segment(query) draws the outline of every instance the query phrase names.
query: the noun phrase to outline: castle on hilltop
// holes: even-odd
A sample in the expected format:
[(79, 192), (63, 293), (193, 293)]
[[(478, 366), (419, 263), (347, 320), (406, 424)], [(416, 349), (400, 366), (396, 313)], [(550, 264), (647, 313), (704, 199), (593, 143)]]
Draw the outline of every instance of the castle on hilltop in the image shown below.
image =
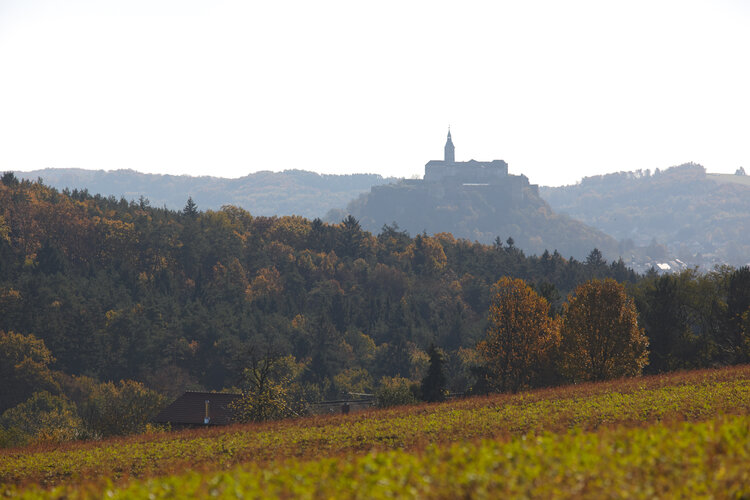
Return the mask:
[(508, 164), (502, 160), (494, 160), (490, 162), (480, 162), (472, 159), (466, 162), (455, 162), (455, 149), (449, 129), (444, 150), (444, 160), (431, 160), (425, 166), (424, 182), (446, 182), (468, 184), (496, 184), (507, 179), (508, 175)]
[[(527, 252), (541, 254), (546, 248), (555, 248), (564, 254), (584, 257), (593, 247), (610, 249), (614, 246), (607, 236), (570, 219), (556, 215), (539, 195), (538, 186), (530, 184), (527, 176), (509, 174), (508, 164), (501, 160), (487, 161), (456, 161), (455, 147), (449, 130), (442, 160), (434, 160), (426, 163), (424, 177), (420, 179), (402, 179), (394, 183), (375, 186), (348, 204), (346, 212), (359, 220), (361, 227), (374, 233), (390, 228), (403, 230), (411, 234), (426, 234), (451, 233), (454, 237), (490, 244), (499, 237), (512, 237), (517, 247)], [(341, 220), (340, 214), (332, 214), (328, 221)]]
[(523, 175), (512, 175), (508, 173), (508, 165), (504, 160), (481, 161), (471, 160), (463, 162), (455, 162), (455, 148), (449, 129), (444, 150), (444, 160), (431, 160), (425, 166), (425, 174), (422, 182), (428, 185), (433, 191), (438, 186), (454, 188), (488, 188), (494, 191), (501, 186), (505, 192), (515, 198), (521, 196), (524, 188), (528, 188), (538, 196), (538, 186), (530, 184), (528, 178)]

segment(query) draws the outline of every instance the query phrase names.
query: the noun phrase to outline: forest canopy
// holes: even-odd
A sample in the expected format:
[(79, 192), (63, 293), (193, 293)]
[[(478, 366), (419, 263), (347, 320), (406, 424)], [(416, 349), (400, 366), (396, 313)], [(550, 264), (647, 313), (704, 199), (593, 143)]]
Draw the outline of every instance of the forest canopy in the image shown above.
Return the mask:
[[(534, 286), (556, 309), (565, 295), (581, 282), (595, 277), (635, 283), (637, 276), (620, 262), (568, 260), (555, 251), (528, 257), (511, 242), (483, 245), (446, 234), (411, 236), (396, 226), (384, 226), (377, 235), (364, 231), (352, 216), (335, 225), (295, 216), (273, 217), (255, 216), (235, 206), (203, 211), (191, 199), (180, 212), (151, 206), (148, 200), (129, 201), (75, 190), (61, 192), (40, 182), (21, 181), (6, 173), (0, 186), (0, 308), (0, 330), (36, 335), (52, 353), (55, 369), (108, 381), (135, 379), (170, 395), (186, 387), (216, 389), (238, 386), (243, 369), (260, 349), (291, 356), (303, 364), (302, 377), (326, 395), (345, 393), (360, 370), (372, 381), (358, 386), (368, 390), (383, 377), (403, 377), (420, 380), (431, 344), (445, 350), (447, 370), (459, 370), (462, 349), (472, 349), (484, 334), (492, 285), (502, 276), (515, 276)], [(454, 374), (452, 390), (466, 390), (467, 378)]]
[[(442, 399), (448, 393), (479, 393), (495, 390), (516, 390), (577, 380), (740, 363), (750, 359), (750, 269), (725, 267), (703, 274), (691, 269), (675, 275), (636, 274), (621, 261), (607, 262), (596, 248), (582, 261), (564, 258), (555, 250), (528, 256), (508, 238), (487, 246), (443, 233), (410, 235), (396, 226), (385, 225), (376, 235), (364, 230), (354, 216), (333, 224), (296, 216), (260, 217), (232, 205), (205, 211), (189, 196), (180, 212), (151, 206), (145, 198), (134, 201), (57, 189), (4, 174), (0, 180), (0, 353), (3, 379), (17, 381), (0, 394), (0, 446), (25, 442), (28, 433), (61, 440), (141, 431), (166, 400), (188, 389), (241, 391), (252, 398), (242, 408), (247, 419), (299, 414), (300, 403), (376, 392), (383, 405)], [(578, 320), (597, 304), (598, 286), (613, 290), (618, 303), (597, 329), (627, 333), (634, 364), (624, 372), (615, 369), (592, 375), (579, 371), (592, 364), (576, 362), (591, 322)], [(40, 418), (63, 431), (55, 434), (23, 424)], [(535, 372), (519, 378), (518, 371), (532, 366)], [(624, 359), (622, 350), (614, 350), (611, 359)], [(273, 405), (256, 406), (259, 396)]]

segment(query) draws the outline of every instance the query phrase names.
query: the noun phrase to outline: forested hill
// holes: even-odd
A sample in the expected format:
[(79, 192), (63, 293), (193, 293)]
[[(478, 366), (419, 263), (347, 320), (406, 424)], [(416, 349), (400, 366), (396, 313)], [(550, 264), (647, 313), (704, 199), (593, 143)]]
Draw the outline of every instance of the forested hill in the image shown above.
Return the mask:
[(234, 386), (253, 356), (270, 352), (293, 355), (303, 380), (322, 396), (369, 390), (384, 376), (420, 377), (428, 359), (426, 352), (433, 343), (447, 352), (453, 390), (466, 390), (472, 349), (484, 332), (492, 284), (505, 274), (525, 279), (557, 306), (574, 286), (592, 277), (612, 277), (620, 281), (635, 281), (637, 277), (620, 262), (608, 264), (595, 251), (586, 262), (567, 260), (555, 252), (528, 258), (516, 247), (480, 245), (445, 234), (411, 237), (390, 227), (375, 235), (362, 230), (353, 217), (335, 225), (297, 217), (262, 217), (229, 205), (216, 212), (189, 204), (179, 212), (82, 192), (66, 194), (37, 182), (19, 181), (11, 174), (3, 175), (0, 190), (0, 330), (40, 337), (56, 359), (55, 368), (71, 374), (85, 374), (102, 380), (137, 379), (162, 392), (173, 395), (186, 387), (216, 389)]
[(687, 164), (652, 173), (648, 171), (625, 172), (585, 178), (577, 185), (541, 188), (541, 194), (555, 210), (585, 222), (621, 240), (629, 240), (637, 246), (649, 245), (654, 241), (667, 247), (671, 253), (689, 264), (700, 265), (710, 268), (715, 264), (746, 265), (750, 260), (750, 183), (726, 182), (727, 176), (706, 175), (705, 168), (696, 164)]
[(111, 171), (65, 168), (39, 170), (27, 172), (15, 172), (18, 177), (34, 181), (40, 178), (48, 185), (58, 189), (83, 190), (108, 196), (123, 197), (127, 200), (137, 200), (142, 196), (148, 199), (151, 205), (179, 210), (190, 195), (201, 208), (217, 210), (226, 204), (239, 206), (256, 215), (299, 215), (312, 218), (324, 216), (330, 209), (341, 207), (375, 185), (386, 183), (392, 180), (375, 174), (328, 175), (300, 170), (288, 170), (281, 172), (260, 171), (237, 179), (204, 176), (198, 177), (138, 173), (133, 170), (119, 170)]
[(473, 186), (440, 186), (428, 185), (419, 181), (403, 181), (398, 184), (376, 187), (349, 204), (345, 213), (350, 213), (360, 220), (365, 229), (376, 231), (385, 224), (395, 223), (412, 234), (448, 232), (456, 236), (489, 244), (499, 238), (503, 241), (511, 238), (516, 246), (531, 254), (541, 255), (546, 249), (559, 251), (563, 255), (584, 259), (593, 248), (598, 248), (608, 258), (617, 259), (621, 254), (617, 241), (600, 230), (567, 216), (558, 214), (532, 189), (519, 187), (515, 190), (496, 189)]

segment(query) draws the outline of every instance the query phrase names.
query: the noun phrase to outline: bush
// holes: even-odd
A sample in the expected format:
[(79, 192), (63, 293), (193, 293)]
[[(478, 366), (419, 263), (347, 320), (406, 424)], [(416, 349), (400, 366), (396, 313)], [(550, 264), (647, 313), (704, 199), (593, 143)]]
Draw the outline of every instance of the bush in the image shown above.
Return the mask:
[(66, 392), (76, 403), (86, 429), (90, 437), (102, 437), (143, 432), (149, 423), (165, 404), (164, 396), (146, 387), (139, 382), (129, 380), (121, 381), (117, 384), (111, 382), (99, 383), (88, 377), (72, 377), (62, 381)]
[(48, 391), (34, 393), (28, 400), (4, 412), (0, 418), (0, 424), (4, 430), (0, 435), (0, 445), (5, 446), (20, 446), (35, 442), (59, 442), (77, 439), (81, 433), (82, 423), (73, 404), (64, 397), (51, 395)]
[(412, 382), (408, 379), (401, 377), (383, 377), (381, 380), (381, 386), (376, 392), (377, 405), (380, 407), (388, 407), (402, 405), (413, 404), (419, 401), (416, 395), (419, 391), (419, 385)]

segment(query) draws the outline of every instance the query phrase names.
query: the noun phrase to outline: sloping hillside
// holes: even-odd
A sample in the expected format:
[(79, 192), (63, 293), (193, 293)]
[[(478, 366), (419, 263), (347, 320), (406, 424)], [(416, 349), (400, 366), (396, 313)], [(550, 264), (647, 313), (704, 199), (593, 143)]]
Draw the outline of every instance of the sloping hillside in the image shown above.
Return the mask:
[(736, 179), (706, 173), (705, 168), (696, 164), (686, 164), (650, 174), (646, 172), (625, 172), (585, 178), (580, 183), (570, 186), (541, 188), (541, 193), (553, 209), (585, 222), (621, 240), (630, 240), (634, 245), (643, 246), (655, 242), (666, 245), (670, 252), (689, 264), (710, 267), (716, 264), (746, 265), (750, 259), (750, 188), (738, 175)]
[(698, 490), (710, 497), (746, 497), (750, 490), (747, 479), (750, 396), (748, 366), (711, 371), (698, 371), (593, 384), (581, 384), (550, 389), (388, 409), (357, 414), (307, 418), (270, 423), (141, 435), (124, 440), (18, 449), (0, 455), (0, 474), (7, 498), (303, 498), (609, 498), (615, 490), (622, 497), (653, 497), (656, 490), (664, 497), (693, 497)]
[[(524, 188), (522, 192), (504, 193), (482, 190), (480, 186), (444, 187), (437, 191), (418, 183), (406, 181), (398, 184), (376, 187), (348, 205), (347, 211), (359, 219), (364, 228), (376, 232), (386, 224), (396, 223), (411, 234), (449, 232), (455, 236), (488, 244), (499, 237), (503, 243), (510, 237), (516, 246), (528, 253), (540, 255), (546, 250), (581, 259), (586, 257), (594, 248), (598, 248), (608, 259), (617, 259), (620, 255), (617, 242), (603, 232), (569, 217), (555, 213), (545, 201), (531, 188)], [(331, 220), (339, 218), (341, 214), (336, 214)]]
[(299, 359), (305, 376), (336, 397), (344, 386), (332, 380), (342, 372), (366, 374), (369, 381), (413, 372), (431, 344), (446, 348), (449, 354), (474, 345), (484, 330), (493, 284), (502, 276), (517, 276), (546, 288), (556, 301), (592, 276), (635, 282), (638, 277), (618, 263), (567, 261), (555, 253), (539, 259), (521, 256), (516, 250), (474, 244), (445, 235), (438, 238), (410, 237), (393, 229), (375, 236), (363, 231), (355, 220), (331, 225), (298, 217), (262, 217), (231, 206), (218, 211), (172, 211), (80, 193), (68, 195), (38, 183), (20, 182), (9, 173), (0, 179), (0, 330), (34, 334), (46, 344), (56, 359), (56, 368), (71, 374), (86, 374), (104, 380), (153, 380), (153, 388), (167, 392), (174, 383), (211, 389), (231, 387), (260, 344)]
[(148, 174), (140, 173), (133, 170), (118, 170), (114, 171), (73, 169), (46, 169), (28, 172), (15, 172), (18, 177), (33, 180), (41, 177), (46, 184), (59, 189), (83, 189), (106, 196), (124, 197), (128, 201), (145, 196), (153, 206), (181, 209), (190, 195), (201, 209), (218, 209), (227, 204), (242, 207), (254, 215), (299, 215), (310, 218), (321, 217), (331, 208), (343, 206), (352, 199), (369, 190), (371, 186), (392, 181), (375, 174), (326, 175), (300, 170), (288, 170), (281, 172), (260, 171), (237, 179), (204, 176), (200, 177)]

